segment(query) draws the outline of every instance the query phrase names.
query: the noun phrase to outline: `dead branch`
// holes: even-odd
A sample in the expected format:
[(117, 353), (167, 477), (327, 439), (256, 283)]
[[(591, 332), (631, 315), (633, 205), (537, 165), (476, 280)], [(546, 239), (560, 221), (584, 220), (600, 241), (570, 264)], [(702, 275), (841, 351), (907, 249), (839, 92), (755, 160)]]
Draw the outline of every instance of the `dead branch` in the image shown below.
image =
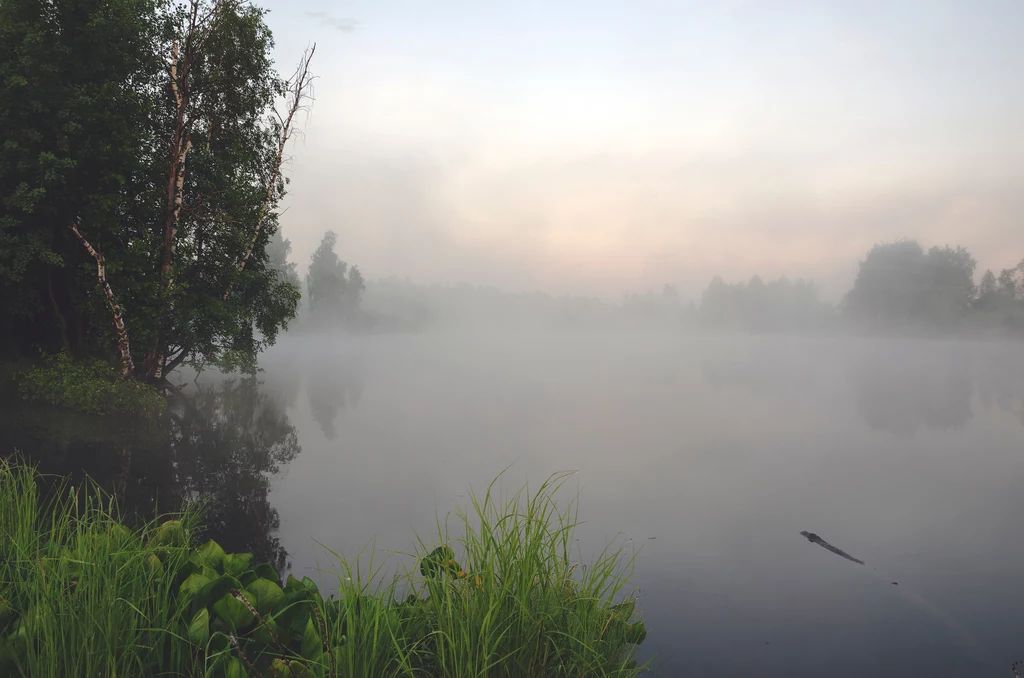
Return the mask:
[[(309, 69), (316, 47), (315, 42), (302, 56), (295, 73), (289, 81), (289, 95), (287, 113), (282, 124), (277, 151), (267, 185), (266, 193), (257, 216), (256, 226), (243, 255), (237, 265), (237, 272), (242, 272), (251, 256), (262, 230), (264, 220), (272, 202), (284, 159), (285, 148), (293, 133), (296, 114), (305, 107), (305, 102), (312, 98), (312, 83), (313, 77)], [(221, 299), (226, 300), (230, 294), (231, 286), (230, 281)]]

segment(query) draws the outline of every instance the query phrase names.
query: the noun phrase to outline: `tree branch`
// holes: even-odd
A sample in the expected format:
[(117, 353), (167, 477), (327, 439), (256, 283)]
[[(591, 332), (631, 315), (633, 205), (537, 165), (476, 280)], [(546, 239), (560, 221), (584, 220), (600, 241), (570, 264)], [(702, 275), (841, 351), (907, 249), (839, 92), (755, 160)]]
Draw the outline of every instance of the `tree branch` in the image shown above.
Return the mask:
[(97, 261), (97, 277), (98, 283), (103, 290), (111, 310), (118, 339), (118, 350), (120, 355), (122, 370), (122, 377), (126, 378), (134, 374), (135, 368), (131, 354), (128, 334), (123, 320), (123, 316), (114, 294), (106, 278), (105, 265), (103, 255), (95, 250), (79, 231), (80, 217), (77, 217), (70, 227), (89, 254)]
[[(276, 155), (270, 176), (268, 180), (266, 193), (258, 213), (255, 230), (243, 255), (238, 262), (237, 271), (242, 272), (251, 256), (262, 230), (264, 220), (269, 210), (280, 175), (284, 157), (285, 147), (291, 136), (296, 115), (304, 106), (304, 102), (312, 98), (312, 76), (309, 66), (317, 48), (315, 44), (303, 54), (295, 73), (290, 81), (290, 94), (286, 116), (283, 122)], [(231, 283), (229, 282), (221, 299), (226, 300), (231, 292)]]

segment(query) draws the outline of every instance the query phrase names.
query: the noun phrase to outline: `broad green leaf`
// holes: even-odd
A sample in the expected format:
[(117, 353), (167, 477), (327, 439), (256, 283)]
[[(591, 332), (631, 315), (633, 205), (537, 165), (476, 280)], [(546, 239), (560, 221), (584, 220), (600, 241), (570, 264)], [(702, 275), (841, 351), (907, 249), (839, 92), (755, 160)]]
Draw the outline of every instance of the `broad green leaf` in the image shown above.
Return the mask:
[(194, 644), (200, 647), (205, 647), (210, 635), (209, 628), (209, 611), (203, 606), (193, 617), (188, 628), (188, 639)]
[(205, 586), (210, 582), (210, 579), (201, 574), (195, 573), (185, 579), (179, 587), (179, 599), (192, 598)]
[(248, 678), (248, 674), (242, 661), (237, 657), (232, 657), (225, 663), (225, 678)]
[(260, 577), (276, 583), (280, 585), (281, 580), (277, 571), (268, 563), (262, 563), (253, 567), (253, 571)]
[(307, 622), (300, 643), (300, 654), (307, 659), (313, 659), (320, 655), (323, 651), (323, 646), (322, 641), (311, 617)]
[(233, 577), (226, 575), (222, 575), (219, 577), (210, 581), (201, 588), (196, 595), (195, 598), (199, 605), (206, 606), (210, 606), (216, 601), (221, 599), (224, 595), (229, 594), (232, 589), (241, 589), (240, 583)]
[(316, 584), (312, 579), (307, 576), (304, 576), (301, 581), (302, 586), (315, 595), (319, 595), (318, 588)]
[(272, 615), (261, 615), (261, 621), (258, 621), (255, 630), (255, 637), (258, 642), (271, 647), (275, 645), (274, 640), (271, 636), (271, 632), (277, 637), (278, 641), (287, 644), (286, 639), (282, 637), (281, 629)]
[(250, 552), (245, 554), (233, 554), (225, 555), (222, 561), (224, 574), (228, 574), (236, 577), (244, 572), (249, 568), (249, 564), (253, 557)]
[(280, 625), (297, 635), (302, 635), (306, 623), (310, 615), (310, 607), (309, 592), (304, 589), (298, 591), (286, 592), (274, 607), (273, 614)]
[[(233, 630), (239, 631), (247, 629), (254, 621), (254, 617), (246, 605), (231, 594), (227, 593), (213, 604), (213, 613)], [(251, 596), (242, 591), (242, 595), (249, 599), (250, 604), (252, 604)]]
[(163, 577), (164, 573), (164, 568), (163, 564), (156, 554), (150, 553), (146, 559), (146, 563), (151, 575), (155, 579), (159, 579)]
[(256, 599), (256, 603), (255, 607), (261, 616), (269, 614), (273, 610), (275, 605), (285, 596), (284, 591), (274, 582), (264, 579), (257, 579), (245, 587), (245, 590), (253, 594)]
[(186, 545), (186, 538), (182, 524), (177, 520), (167, 520), (158, 527), (153, 534), (150, 541), (150, 546), (158, 546), (181, 547)]
[(202, 556), (205, 564), (219, 571), (222, 571), (223, 560), (226, 554), (217, 542), (210, 540), (197, 549), (198, 553)]
[(178, 566), (174, 572), (174, 586), (180, 589), (181, 584), (191, 575), (199, 571), (199, 566), (190, 560), (186, 560)]

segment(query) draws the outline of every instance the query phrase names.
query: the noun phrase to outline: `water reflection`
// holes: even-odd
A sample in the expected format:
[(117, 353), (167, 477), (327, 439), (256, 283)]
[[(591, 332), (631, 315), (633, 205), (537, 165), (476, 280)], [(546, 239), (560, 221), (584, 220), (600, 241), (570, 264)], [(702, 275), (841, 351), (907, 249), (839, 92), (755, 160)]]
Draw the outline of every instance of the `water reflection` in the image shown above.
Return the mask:
[(962, 429), (973, 420), (977, 411), (1011, 413), (1024, 424), (1024, 373), (1017, 354), (1019, 347), (994, 343), (922, 342), (832, 343), (825, 352), (820, 346), (803, 354), (796, 340), (785, 343), (757, 345), (743, 358), (710, 355), (701, 360), (701, 373), (706, 382), (717, 388), (741, 388), (753, 394), (802, 399), (812, 404), (820, 404), (822, 398), (837, 393), (854, 407), (862, 422), (873, 430), (910, 438), (922, 431), (949, 431)]
[(301, 451), (295, 429), (278, 403), (263, 393), (257, 380), (251, 379), (228, 380), (214, 386), (200, 387), (196, 393), (173, 399), (169, 414), (169, 448), (176, 467), (178, 485), (183, 496), (209, 498), (209, 505), (205, 519), (207, 528), (230, 551), (252, 552), (259, 559), (273, 563), (280, 569), (285, 566), (286, 554), (275, 534), (280, 525), (279, 515), (268, 500), (270, 478)]
[(279, 402), (265, 395), (256, 379), (228, 379), (214, 385), (191, 388), (192, 392), (171, 397), (166, 417), (149, 425), (112, 418), (96, 418), (23, 403), (8, 403), (0, 417), (0, 439), (5, 440), (6, 454), (18, 450), (44, 473), (70, 476), (77, 483), (87, 475), (116, 495), (128, 520), (151, 519), (159, 510), (175, 510), (187, 499), (207, 498), (206, 533), (230, 551), (252, 551), (257, 558), (284, 569), (287, 555), (276, 535), (281, 520), (267, 498), (271, 478), (302, 451), (295, 430)]
[(859, 411), (865, 422), (874, 430), (906, 436), (913, 436), (923, 427), (932, 430), (954, 430), (964, 428), (972, 418), (972, 391), (975, 383), (964, 365), (944, 366), (903, 363), (884, 365), (859, 365), (851, 369), (851, 378)]
[(355, 407), (361, 398), (363, 390), (363, 381), (359, 374), (350, 366), (343, 364), (312, 366), (307, 371), (307, 392), (312, 416), (328, 441), (337, 438), (336, 418), (341, 411)]

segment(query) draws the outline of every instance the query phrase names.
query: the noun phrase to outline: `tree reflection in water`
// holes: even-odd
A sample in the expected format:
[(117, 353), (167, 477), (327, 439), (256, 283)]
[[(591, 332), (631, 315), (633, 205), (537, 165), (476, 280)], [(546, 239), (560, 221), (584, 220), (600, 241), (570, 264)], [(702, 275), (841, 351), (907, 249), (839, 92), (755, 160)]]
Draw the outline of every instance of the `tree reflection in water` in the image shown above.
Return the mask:
[(280, 570), (285, 567), (287, 555), (276, 535), (280, 517), (267, 498), (272, 478), (301, 451), (296, 432), (282, 408), (263, 393), (256, 378), (230, 379), (170, 397), (167, 414), (156, 422), (146, 423), (108, 417), (102, 419), (21, 402), (8, 403), (0, 408), (0, 439), (5, 440), (5, 454), (19, 452), (44, 473), (71, 477), (73, 482), (82, 482), (87, 475), (118, 497), (122, 511), (128, 520), (147, 520), (161, 511), (175, 511), (185, 500), (206, 499), (205, 534), (217, 540), (230, 552), (251, 551), (258, 560), (270, 562)]

